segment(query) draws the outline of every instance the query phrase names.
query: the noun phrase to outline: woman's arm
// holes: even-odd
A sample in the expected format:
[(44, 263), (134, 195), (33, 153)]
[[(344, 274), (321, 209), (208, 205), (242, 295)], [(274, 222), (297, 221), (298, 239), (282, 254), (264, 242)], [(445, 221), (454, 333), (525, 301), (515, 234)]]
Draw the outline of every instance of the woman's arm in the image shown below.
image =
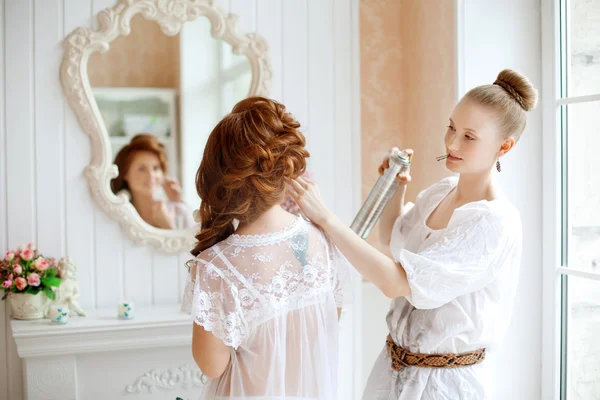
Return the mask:
[[(217, 378), (222, 375), (230, 361), (230, 354), (231, 348), (223, 343), (221, 340), (198, 324), (193, 323), (192, 350), (193, 358), (203, 374), (211, 378)], [(196, 262), (190, 270), (190, 274), (192, 285), (197, 279), (201, 279), (197, 273), (198, 265)]]
[(396, 192), (384, 209), (379, 221), (379, 241), (384, 246), (389, 246), (390, 243), (392, 230), (395, 222), (402, 212), (403, 206), (405, 202), (406, 184), (400, 184)]
[(289, 189), (290, 193), (302, 210), (304, 214), (316, 224), (320, 226), (348, 260), (365, 278), (373, 283), (388, 297), (392, 298), (410, 295), (410, 289), (403, 267), (391, 258), (383, 254), (365, 241), (328, 210), (321, 198), (318, 188), (314, 182), (302, 178), (298, 178), (290, 183)]
[(362, 239), (336, 216), (331, 213), (328, 218), (324, 221), (321, 227), (331, 239), (348, 260), (359, 272), (363, 277), (377, 286), (387, 297), (392, 298), (410, 295), (410, 289), (405, 272), (401, 265), (397, 263), (391, 258), (382, 253)]
[(164, 201), (158, 201), (153, 205), (152, 210), (152, 217), (153, 225), (158, 228), (163, 229), (170, 229), (168, 230), (176, 229), (175, 222), (175, 214), (174, 210), (170, 210)]
[(204, 375), (214, 379), (220, 377), (228, 366), (231, 355), (231, 348), (227, 346), (210, 332), (205, 330), (203, 327), (193, 323), (192, 351), (193, 357), (196, 363)]

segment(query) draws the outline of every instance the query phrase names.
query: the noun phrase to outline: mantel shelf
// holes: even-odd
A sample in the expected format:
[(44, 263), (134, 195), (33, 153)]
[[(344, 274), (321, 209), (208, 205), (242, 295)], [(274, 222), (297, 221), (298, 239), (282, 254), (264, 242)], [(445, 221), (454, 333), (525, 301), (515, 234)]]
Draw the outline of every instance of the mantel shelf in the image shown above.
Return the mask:
[(19, 356), (23, 358), (111, 351), (142, 349), (148, 348), (191, 345), (192, 322), (189, 316), (180, 312), (180, 304), (169, 306), (137, 308), (135, 318), (131, 320), (119, 320), (116, 316), (116, 308), (109, 310), (100, 310), (91, 313), (85, 317), (72, 317), (66, 325), (56, 325), (45, 319), (28, 321), (12, 320), (11, 324), (13, 336), (16, 342)]

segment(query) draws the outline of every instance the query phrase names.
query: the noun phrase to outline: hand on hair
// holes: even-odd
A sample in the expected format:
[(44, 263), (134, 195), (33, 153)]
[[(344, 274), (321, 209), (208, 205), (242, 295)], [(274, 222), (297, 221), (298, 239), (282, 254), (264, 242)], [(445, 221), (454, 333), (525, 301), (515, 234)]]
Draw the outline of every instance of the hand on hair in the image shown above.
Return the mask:
[(182, 190), (181, 186), (176, 178), (165, 177), (163, 184), (163, 187), (167, 196), (170, 201), (177, 202), (182, 202)]
[[(396, 147), (392, 147), (389, 151), (382, 163), (379, 167), (378, 170), (379, 175), (382, 175), (385, 169), (389, 168), (389, 157), (396, 151), (400, 150)], [(411, 177), (409, 173), (404, 175), (397, 175), (397, 178), (401, 184), (406, 184), (411, 182)], [(413, 153), (414, 153), (412, 149), (404, 149), (402, 150), (408, 154), (409, 159), (412, 159)]]
[(168, 210), (166, 203), (162, 201), (158, 201), (153, 205), (152, 210), (152, 225), (158, 228), (165, 229), (175, 229), (175, 213)]
[(288, 185), (288, 191), (291, 196), (298, 205), (304, 215), (317, 225), (321, 225), (325, 224), (331, 213), (323, 201), (317, 184), (308, 178), (299, 177), (296, 179), (291, 181)]

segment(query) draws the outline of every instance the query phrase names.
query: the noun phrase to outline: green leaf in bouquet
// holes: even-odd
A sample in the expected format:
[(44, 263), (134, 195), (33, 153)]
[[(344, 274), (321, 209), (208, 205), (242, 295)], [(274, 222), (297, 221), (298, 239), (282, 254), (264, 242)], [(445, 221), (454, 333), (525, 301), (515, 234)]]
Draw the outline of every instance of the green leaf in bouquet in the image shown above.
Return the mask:
[(29, 285), (25, 291), (25, 293), (33, 294), (34, 295), (38, 293), (41, 289), (38, 287), (30, 286)]
[(50, 268), (45, 271), (45, 276), (48, 277), (56, 277), (57, 275), (57, 268)]
[(9, 292), (5, 292), (5, 293), (1, 300), (5, 300), (8, 296)]
[(46, 296), (52, 300), (54, 300), (56, 299), (56, 295), (54, 291), (49, 287), (47, 287), (43, 289), (43, 290)]
[(60, 286), (61, 282), (61, 279), (57, 277), (49, 277), (47, 278), (43, 278), (42, 277), (41, 282), (44, 286), (51, 287), (56, 287)]

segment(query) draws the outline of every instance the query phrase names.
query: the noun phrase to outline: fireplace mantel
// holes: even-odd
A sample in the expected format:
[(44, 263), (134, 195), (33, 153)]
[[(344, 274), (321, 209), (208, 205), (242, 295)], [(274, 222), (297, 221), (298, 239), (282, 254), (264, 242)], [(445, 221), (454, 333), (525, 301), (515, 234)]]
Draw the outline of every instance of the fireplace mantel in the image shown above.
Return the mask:
[(188, 398), (198, 398), (204, 378), (191, 357), (191, 343), (192, 323), (189, 316), (181, 313), (178, 305), (147, 308), (138, 308), (134, 320), (119, 320), (116, 316), (117, 309), (100, 310), (85, 317), (72, 317), (67, 325), (52, 325), (49, 320), (20, 321), (12, 320), (11, 325), (19, 356), (23, 359), (23, 370), (26, 399), (82, 399), (89, 400), (126, 398), (138, 393), (143, 399)]

